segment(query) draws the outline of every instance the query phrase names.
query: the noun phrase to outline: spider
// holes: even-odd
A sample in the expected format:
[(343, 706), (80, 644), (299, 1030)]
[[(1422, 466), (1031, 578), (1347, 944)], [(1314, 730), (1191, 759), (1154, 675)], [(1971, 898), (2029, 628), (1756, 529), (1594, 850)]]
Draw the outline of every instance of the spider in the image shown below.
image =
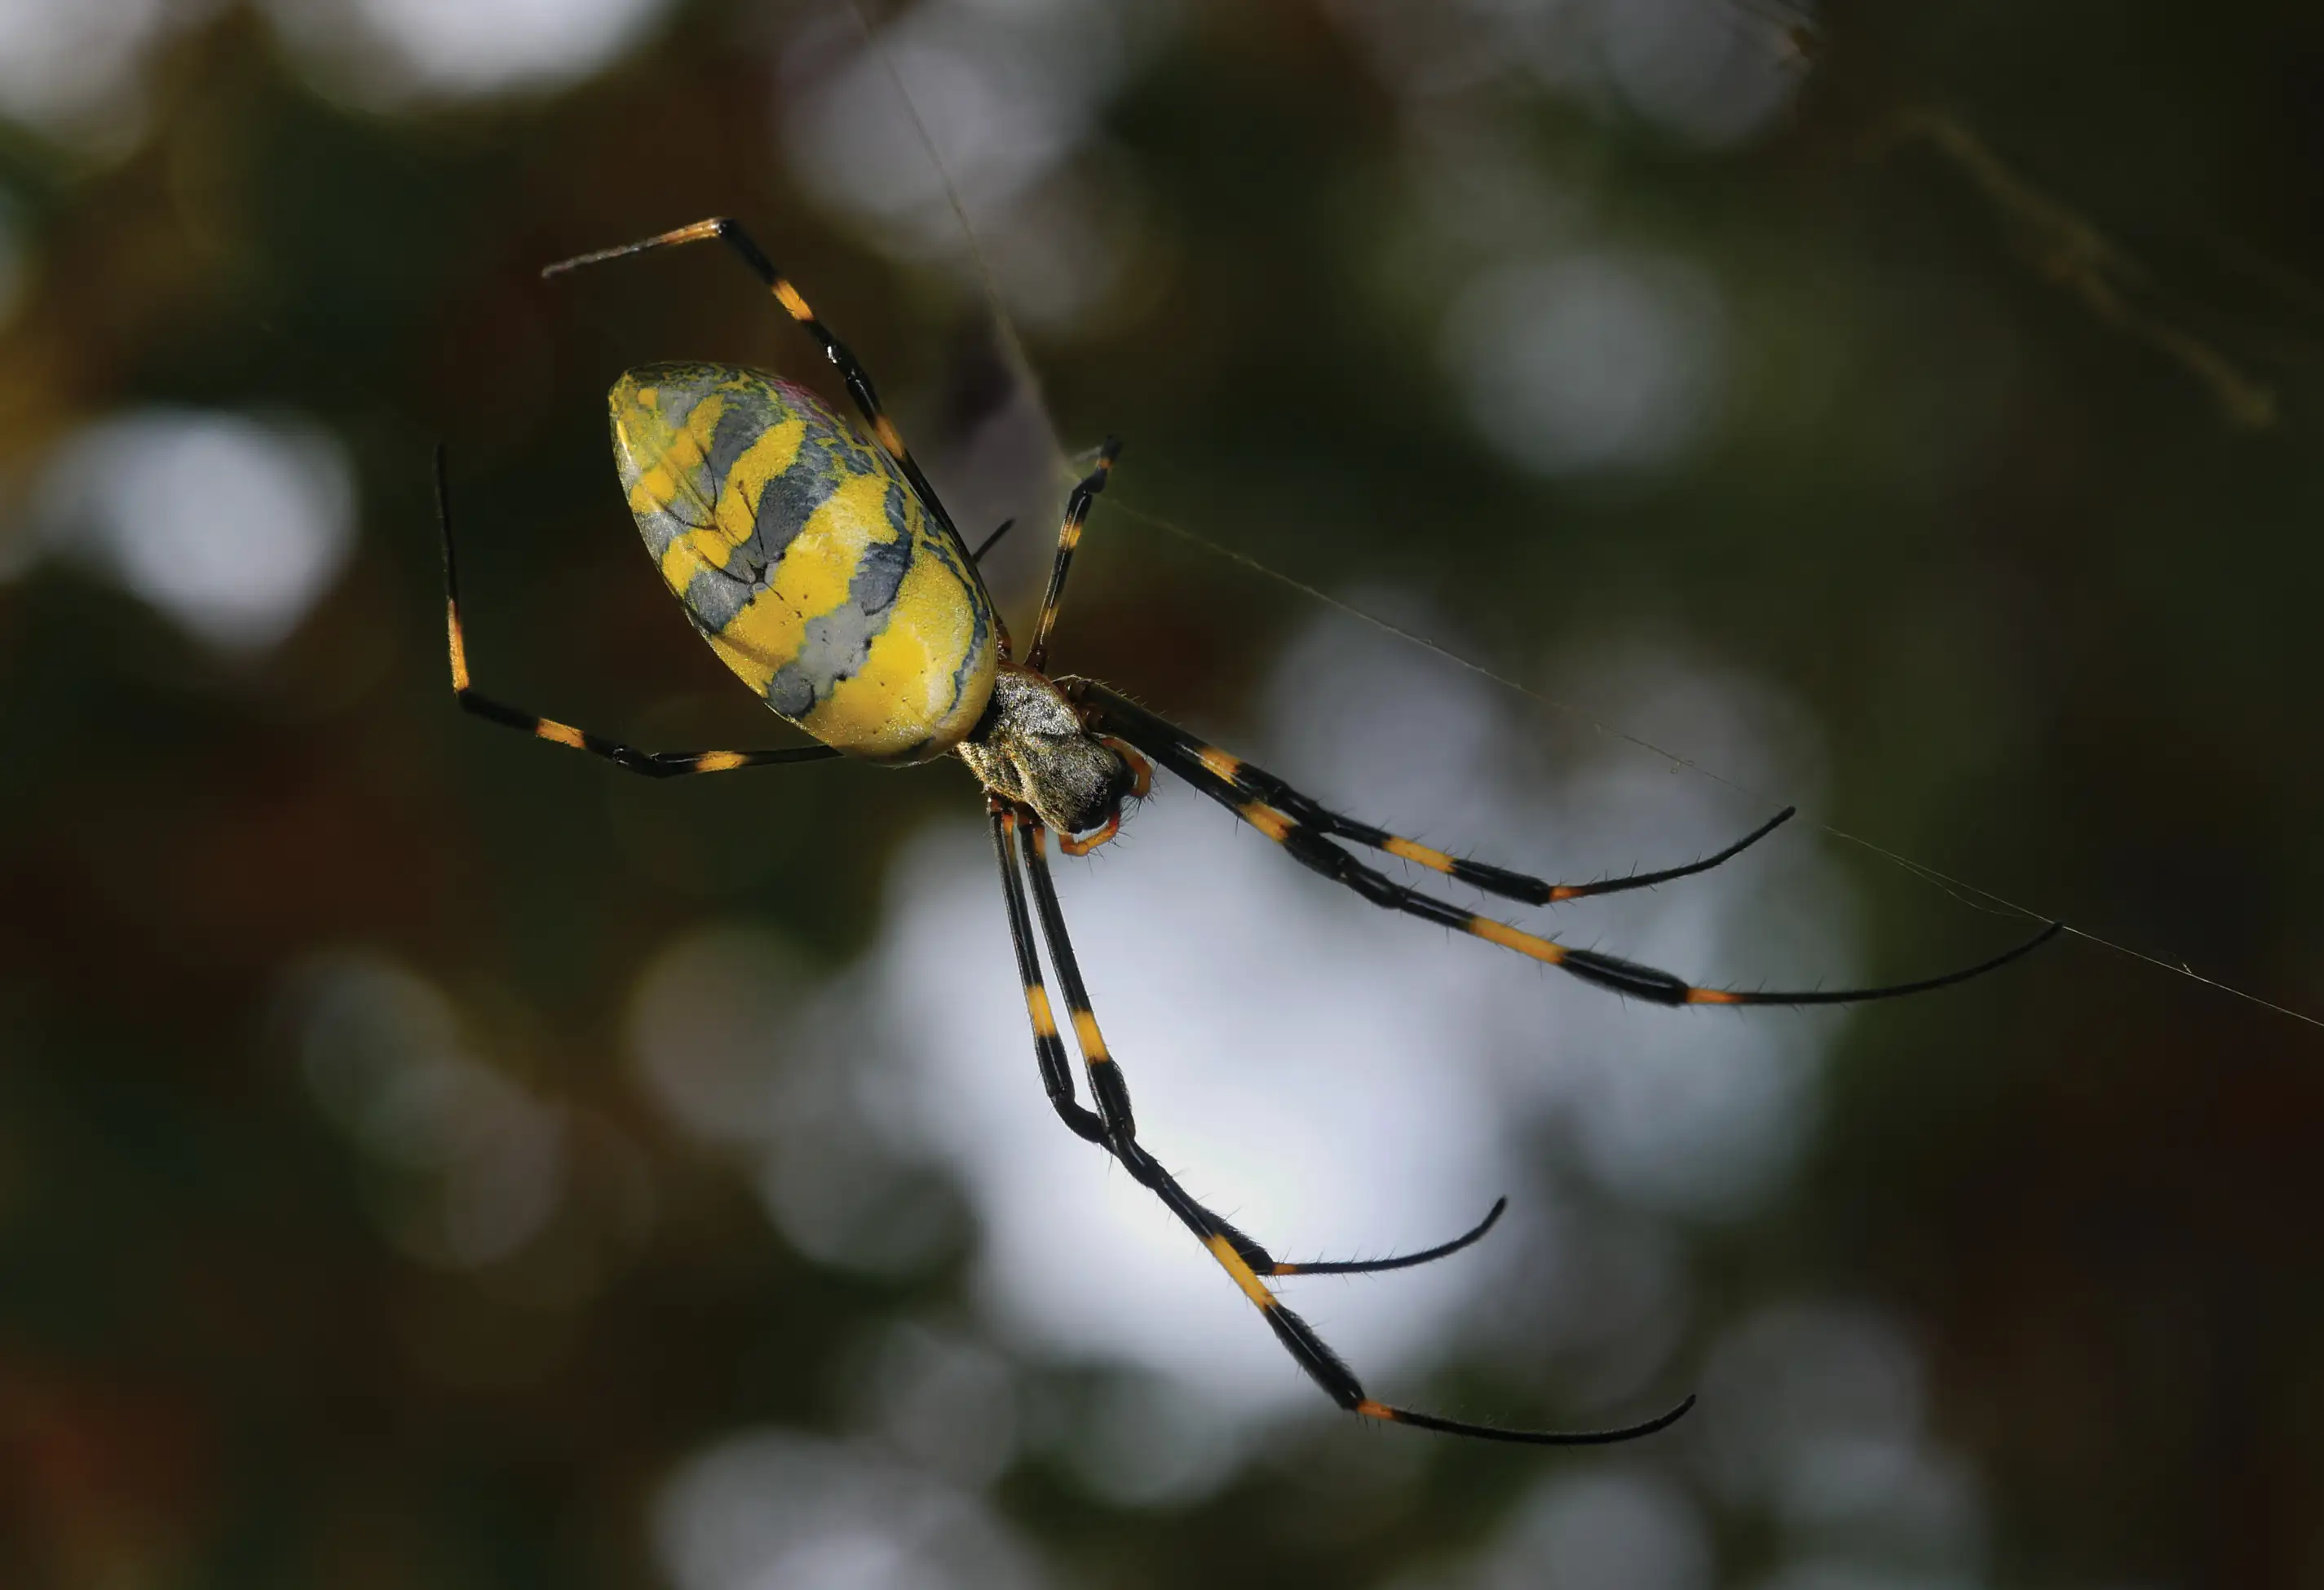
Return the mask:
[[(1486, 941), (1611, 991), (1658, 1005), (1811, 1006), (1891, 998), (1960, 983), (2015, 960), (2058, 933), (2060, 924), (1978, 965), (1903, 984), (1839, 990), (1736, 991), (1697, 986), (1666, 971), (1596, 951), (1571, 948), (1398, 882), (1358, 858), (1356, 848), (1379, 851), (1500, 897), (1537, 905), (1653, 887), (1710, 870), (1753, 845), (1794, 814), (1789, 807), (1722, 850), (1692, 863), (1586, 884), (1555, 884), (1445, 853), (1332, 811), (1262, 768), (1200, 740), (1102, 683), (1047, 672), (1047, 652), (1074, 553), (1120, 448), (1110, 437), (1068, 497), (1042, 605), (1020, 661), (976, 566), (1007, 524), (972, 553), (881, 404), (869, 374), (742, 228), (721, 217), (549, 265), (546, 277), (665, 247), (717, 239), (733, 252), (835, 366), (870, 432), (870, 440), (811, 391), (770, 374), (723, 363), (655, 363), (624, 372), (609, 394), (613, 450), (630, 509), (665, 581), (710, 648), (775, 711), (820, 743), (764, 750), (650, 751), (511, 705), (474, 689), (463, 639), (446, 461), (436, 455), (451, 682), (460, 706), (491, 721), (658, 778), (851, 756), (899, 765), (955, 754), (982, 785), (1038, 1071), (1052, 1107), (1070, 1131), (1109, 1153), (1184, 1225), (1257, 1309), (1293, 1358), (1341, 1409), (1370, 1419), (1497, 1441), (1598, 1446), (1661, 1431), (1692, 1407), (1692, 1395), (1655, 1417), (1618, 1428), (1582, 1431), (1513, 1429), (1442, 1417), (1372, 1399), (1350, 1368), (1268, 1283), (1281, 1277), (1390, 1272), (1450, 1256), (1480, 1239), (1505, 1210), (1503, 1199), (1469, 1232), (1422, 1252), (1374, 1261), (1286, 1264), (1191, 1195), (1139, 1140), (1125, 1077), (1103, 1039), (1070, 942), (1046, 850), (1052, 832), (1065, 852), (1082, 856), (1118, 833), (1126, 801), (1147, 795), (1157, 762), (1322, 876), (1379, 905)], [(1081, 1102), (1035, 945), (1036, 924), (1058, 981), (1094, 1107)]]

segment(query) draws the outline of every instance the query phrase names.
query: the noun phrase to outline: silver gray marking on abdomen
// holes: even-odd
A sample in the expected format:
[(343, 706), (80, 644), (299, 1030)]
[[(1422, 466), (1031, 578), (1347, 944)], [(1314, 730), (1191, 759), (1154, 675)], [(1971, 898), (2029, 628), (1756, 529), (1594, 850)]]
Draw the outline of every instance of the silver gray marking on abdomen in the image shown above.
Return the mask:
[(814, 513), (835, 493), (843, 478), (819, 441), (819, 427), (810, 419), (793, 462), (780, 473), (767, 480), (756, 508), (753, 534), (743, 548), (762, 570), (775, 565)]
[[(719, 634), (769, 585), (787, 549), (816, 510), (832, 496), (837, 484), (826, 455), (816, 446), (821, 432), (810, 417), (807, 434), (788, 467), (766, 482), (755, 508), (753, 534), (734, 547), (724, 570), (705, 566), (696, 570), (681, 597), (704, 633)], [(769, 429), (770, 406), (755, 403), (733, 406), (721, 416), (700, 480), (714, 502), (726, 494), (733, 462)]]
[(703, 565), (694, 574), (682, 594), (682, 602), (700, 630), (706, 634), (720, 634), (763, 588), (755, 579)]
[(715, 428), (703, 464), (707, 494), (715, 501), (731, 470), (733, 462), (770, 428), (767, 416), (761, 405), (745, 400), (745, 393), (729, 392)]
[(851, 581), (848, 599), (832, 611), (806, 622), (798, 653), (770, 677), (764, 697), (773, 710), (789, 718), (800, 718), (831, 695), (840, 683), (861, 672), (872, 642), (883, 632), (915, 552), (914, 543), (908, 537), (868, 546)]
[[(687, 366), (649, 366), (630, 372), (629, 379), (653, 385), (661, 395), (655, 414), (674, 430), (682, 427), (684, 420), (705, 394), (706, 388), (687, 386), (682, 380)], [(650, 556), (659, 568), (674, 538), (686, 530), (700, 527), (686, 514), (690, 506), (682, 492), (674, 494), (669, 502), (641, 511), (632, 507), (632, 514)], [(626, 501), (634, 502), (637, 487), (646, 470), (642, 461), (634, 456), (623, 440), (619, 414), (610, 418), (618, 476)], [(709, 522), (706, 510), (702, 523)]]

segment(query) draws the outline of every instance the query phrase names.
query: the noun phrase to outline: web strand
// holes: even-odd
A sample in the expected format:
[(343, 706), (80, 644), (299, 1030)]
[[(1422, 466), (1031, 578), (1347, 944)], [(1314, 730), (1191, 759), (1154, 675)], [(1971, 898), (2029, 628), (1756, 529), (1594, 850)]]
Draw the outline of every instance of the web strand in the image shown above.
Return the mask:
[[(1598, 734), (1627, 744), (1761, 804), (1774, 804), (1771, 796), (1698, 761), (1600, 719), (1585, 710), (1557, 700), (1458, 653), (1436, 640), (1363, 609), (1183, 526), (1114, 499), (1108, 506), (1112, 516), (1139, 521), (1271, 580), (1429, 653), (1544, 708), (1579, 721)], [(2057, 920), (2052, 914), (1967, 881), (1847, 830), (1810, 818), (1823, 834), (1863, 850), (1945, 892), (1970, 909), (2035, 922)], [(2096, 946), (2165, 970), (2310, 1026), (2324, 1029), (2323, 1020), (2199, 972), (2193, 969), (2069, 924), (2063, 931)]]
[(1037, 416), (1053, 473), (1067, 486), (1076, 473), (1064, 449), (1039, 378), (999, 289), (998, 280), (957, 186), (890, 51), (868, 17), (860, 0), (848, 0), (849, 10), (867, 45), (893, 86), (923, 150), (940, 181), (949, 208), (960, 228), (1000, 341), (1004, 363)]
[[(1738, 794), (1772, 804), (1772, 797), (1701, 763), (1536, 690), (1426, 637), (1182, 525), (1121, 501), (1118, 492), (1108, 508), (1112, 517), (1139, 522), (1295, 591), (1305, 597), (1428, 652), (1500, 688)], [(962, 232), (1000, 341), (1004, 360), (1038, 418), (1054, 474), (1061, 484), (1071, 481), (1074, 469), (1060, 441), (1039, 381), (956, 185), (895, 60), (858, 0), (848, 0), (850, 13), (896, 90)], [(1870, 853), (1976, 910), (2037, 922), (2055, 920), (2053, 914), (2024, 905), (1828, 823), (1810, 819), (1822, 833)], [(2176, 975), (2312, 1028), (2324, 1029), (2324, 1020), (2203, 974), (2184, 962), (2172, 960), (2069, 924), (2064, 931), (2097, 947)]]

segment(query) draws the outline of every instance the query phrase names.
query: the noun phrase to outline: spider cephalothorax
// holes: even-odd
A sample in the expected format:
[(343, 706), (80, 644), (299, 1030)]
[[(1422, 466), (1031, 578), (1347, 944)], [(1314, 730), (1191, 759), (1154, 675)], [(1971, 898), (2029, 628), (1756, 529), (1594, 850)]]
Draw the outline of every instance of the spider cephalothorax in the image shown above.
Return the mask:
[(999, 670), (986, 712), (955, 751), (989, 791), (1004, 801), (1031, 808), (1046, 825), (1065, 837), (1118, 824), (1122, 802), (1139, 789), (1142, 778), (1121, 752), (1088, 731), (1079, 712), (1045, 675), (1005, 665)]

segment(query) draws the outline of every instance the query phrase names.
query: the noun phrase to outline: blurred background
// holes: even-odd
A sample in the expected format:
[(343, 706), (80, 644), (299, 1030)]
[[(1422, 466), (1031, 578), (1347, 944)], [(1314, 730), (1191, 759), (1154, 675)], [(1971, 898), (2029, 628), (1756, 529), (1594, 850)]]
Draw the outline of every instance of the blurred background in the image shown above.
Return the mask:
[[(1395, 1586), (1395, 1590), (2269, 1586), (2324, 1583), (2323, 1034), (2175, 969), (2324, 1015), (2317, 717), (2324, 14), (2285, 3), (1794, 7), (1778, 0), (1326, 0), (1252, 5), (1057, 0), (8, 0), (0, 20), (0, 1576), (14, 1586)], [(1603, 1452), (1490, 1448), (1337, 1416), (1163, 1210), (1053, 1118), (1037, 1082), (979, 800), (963, 769), (814, 765), (658, 785), (462, 717), (447, 689), (429, 452), (448, 444), (478, 683), (497, 694), (651, 747), (791, 743), (700, 645), (641, 557), (610, 467), (603, 393), (629, 363), (694, 357), (830, 375), (731, 258), (696, 248), (542, 284), (542, 263), (717, 213), (742, 216), (865, 361), (969, 535), (1019, 517), (988, 577), (1021, 630), (1046, 567), (1065, 457), (1117, 431), (1129, 445), (1080, 559), (1056, 655), (1365, 817), (1501, 863), (1579, 879), (1707, 854), (1794, 801), (1804, 817), (1711, 877), (1536, 918), (1577, 942), (1738, 987), (1908, 979), (1984, 957), (2052, 914), (2153, 961), (2071, 936), (1987, 981), (1847, 1012), (1651, 1010), (1360, 904), (1170, 785), (1060, 886), (1147, 1138), (1194, 1190), (1292, 1258), (1409, 1252), (1513, 1201), (1487, 1244), (1423, 1272), (1286, 1288), (1380, 1396), (1474, 1420), (1606, 1425), (1703, 1395), (1668, 1435)]]

